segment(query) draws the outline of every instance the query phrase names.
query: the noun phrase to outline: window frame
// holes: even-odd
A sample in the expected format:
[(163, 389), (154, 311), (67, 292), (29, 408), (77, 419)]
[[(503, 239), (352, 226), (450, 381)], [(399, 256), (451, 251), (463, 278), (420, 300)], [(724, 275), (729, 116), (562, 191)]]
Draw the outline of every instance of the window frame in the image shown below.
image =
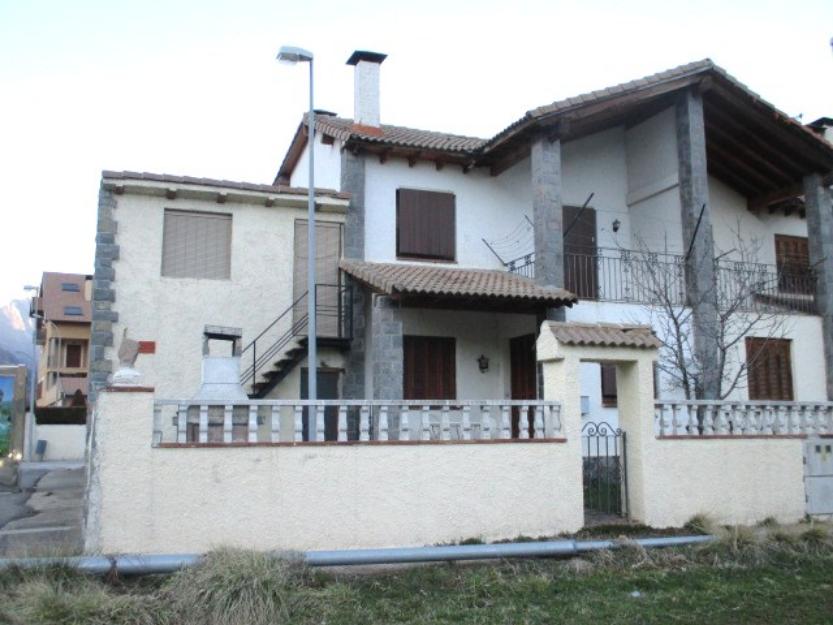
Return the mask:
[[(84, 345), (80, 342), (68, 342), (64, 344), (64, 350), (62, 361), (62, 368), (84, 368)], [(73, 365), (69, 364), (69, 354), (70, 348), (78, 348), (78, 365)]]
[[(792, 340), (787, 338), (777, 338), (746, 336), (745, 341), (747, 373), (746, 383), (747, 387), (747, 395), (750, 401), (794, 401), (795, 393), (795, 384), (792, 363)], [(762, 351), (768, 346), (774, 351), (770, 355), (762, 354), (771, 358), (776, 358), (780, 355), (774, 350), (781, 350), (781, 356), (786, 355), (786, 367), (788, 376), (780, 381), (781, 390), (786, 392), (778, 394), (770, 385), (771, 378), (765, 378), (763, 382), (767, 387), (764, 393), (758, 387), (761, 383), (757, 376), (766, 375), (767, 371), (759, 375), (756, 369), (761, 366), (760, 362)], [(768, 366), (773, 363), (767, 363)]]
[[(409, 187), (398, 187), (396, 191), (395, 204), (395, 253), (397, 259), (413, 261), (437, 263), (457, 263), (457, 197), (455, 193), (450, 191)], [(401, 210), (400, 198), (402, 192), (420, 193), (450, 196), (452, 204), (451, 208), (450, 231), (450, 240), (452, 252), (449, 256), (441, 256), (426, 254), (405, 252), (401, 252)]]

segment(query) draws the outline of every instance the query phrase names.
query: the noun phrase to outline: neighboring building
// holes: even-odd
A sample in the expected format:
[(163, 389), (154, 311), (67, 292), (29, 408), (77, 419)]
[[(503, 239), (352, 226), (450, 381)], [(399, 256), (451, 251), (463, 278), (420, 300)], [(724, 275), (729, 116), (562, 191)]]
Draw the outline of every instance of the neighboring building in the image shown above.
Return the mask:
[[(731, 395), (736, 398), (818, 400), (833, 396), (833, 287), (833, 213), (827, 188), (833, 168), (833, 145), (764, 101), (708, 60), (534, 109), (492, 138), (482, 139), (380, 124), (379, 74), (384, 55), (357, 51), (347, 62), (355, 67), (355, 119), (318, 114), (315, 139), (316, 183), (336, 190), (319, 193), (319, 339), (319, 397), (399, 399), (530, 399), (541, 394), (533, 345), (542, 320), (652, 324), (657, 333), (657, 292), (648, 284), (659, 272), (676, 307), (692, 306), (686, 338), (703, 363), (731, 359), (730, 374), (748, 366), (750, 380)], [(309, 148), (305, 122), (301, 123), (272, 187), (146, 174), (104, 172), (100, 194), (93, 323), (93, 379), (101, 386), (114, 367), (114, 350), (124, 329), (148, 347), (137, 365), (162, 398), (192, 397), (199, 384), (201, 336), (207, 324), (243, 329), (243, 382), (256, 397), (304, 397), (305, 245), (303, 208)], [(755, 326), (722, 356), (708, 337), (716, 326), (720, 300), (751, 279), (755, 285), (737, 315), (763, 310), (784, 322), (779, 336), (760, 336)], [(590, 362), (582, 369), (582, 401), (591, 418), (615, 418), (616, 380), (611, 368)], [(670, 379), (659, 379), (658, 393), (680, 395)], [(703, 395), (716, 396), (717, 380), (705, 374)], [(754, 262), (737, 247), (755, 246)]]
[(42, 351), (38, 361), (37, 394), (36, 406), (41, 407), (54, 407), (84, 405), (88, 394), (89, 351), (91, 322), (92, 276), (88, 275), (51, 272), (44, 272), (38, 294), (32, 301), (31, 316), (37, 320), (37, 341)]

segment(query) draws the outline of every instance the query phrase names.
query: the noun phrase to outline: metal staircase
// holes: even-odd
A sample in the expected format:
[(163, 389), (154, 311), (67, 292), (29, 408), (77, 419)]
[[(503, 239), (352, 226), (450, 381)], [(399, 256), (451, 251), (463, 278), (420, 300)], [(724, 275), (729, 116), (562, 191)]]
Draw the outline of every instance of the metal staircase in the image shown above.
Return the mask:
[[(244, 366), (240, 380), (250, 398), (263, 398), (283, 380), (306, 357), (308, 341), (307, 332), (308, 323), (307, 304), (308, 291), (304, 293), (271, 322), (242, 350), (241, 361)], [(352, 338), (352, 286), (317, 284), (315, 299), (317, 330), (317, 345), (347, 349)]]

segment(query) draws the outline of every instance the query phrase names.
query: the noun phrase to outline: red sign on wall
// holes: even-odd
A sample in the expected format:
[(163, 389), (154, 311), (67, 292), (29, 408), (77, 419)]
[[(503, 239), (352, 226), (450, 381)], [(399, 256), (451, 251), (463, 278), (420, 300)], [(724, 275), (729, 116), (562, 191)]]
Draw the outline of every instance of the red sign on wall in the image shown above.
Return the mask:
[(155, 341), (139, 341), (139, 354), (155, 354), (156, 346)]

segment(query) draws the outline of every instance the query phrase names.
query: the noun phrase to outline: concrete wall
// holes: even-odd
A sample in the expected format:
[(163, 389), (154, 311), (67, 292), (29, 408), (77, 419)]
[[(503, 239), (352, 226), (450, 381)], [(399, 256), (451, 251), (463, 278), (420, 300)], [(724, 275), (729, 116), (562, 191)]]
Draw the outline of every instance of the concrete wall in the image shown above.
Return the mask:
[[(132, 339), (156, 342), (156, 354), (140, 354), (135, 367), (143, 374), (143, 383), (155, 385), (161, 397), (176, 398), (193, 396), (200, 384), (202, 335), (205, 324), (241, 327), (245, 345), (292, 303), (294, 220), (306, 218), (306, 209), (228, 202), (224, 204), (188, 198), (172, 200), (150, 195), (126, 194), (119, 197), (117, 209), (119, 256), (113, 263), (116, 279), (111, 283), (116, 297), (111, 309), (118, 314), (118, 321), (111, 323), (115, 344), (105, 349), (105, 356), (117, 364), (116, 354), (124, 328)], [(231, 276), (229, 280), (174, 278), (160, 276), (164, 208), (232, 214)], [(343, 222), (343, 214), (328, 213), (320, 215), (319, 220)]]
[(95, 416), (95, 437), (86, 531), (86, 550), (106, 552), (200, 552), (225, 544), (257, 549), (325, 549), (428, 545), (474, 537), (493, 540), (577, 531), (583, 523), (580, 453), (575, 435), (566, 443), (537, 443), (305, 446), (176, 449), (151, 448), (153, 397), (152, 392), (104, 392), (100, 394)]
[(680, 527), (696, 514), (705, 514), (716, 523), (752, 525), (770, 517), (785, 523), (799, 521), (805, 513), (802, 439), (742, 439), (653, 440), (650, 454), (644, 457), (649, 464), (646, 473), (651, 477), (644, 496), (647, 504), (643, 521), (653, 527)]
[(85, 456), (87, 425), (35, 425), (34, 441), (42, 440), (47, 442), (46, 451), (43, 457), (43, 461), (54, 461), (83, 460)]

